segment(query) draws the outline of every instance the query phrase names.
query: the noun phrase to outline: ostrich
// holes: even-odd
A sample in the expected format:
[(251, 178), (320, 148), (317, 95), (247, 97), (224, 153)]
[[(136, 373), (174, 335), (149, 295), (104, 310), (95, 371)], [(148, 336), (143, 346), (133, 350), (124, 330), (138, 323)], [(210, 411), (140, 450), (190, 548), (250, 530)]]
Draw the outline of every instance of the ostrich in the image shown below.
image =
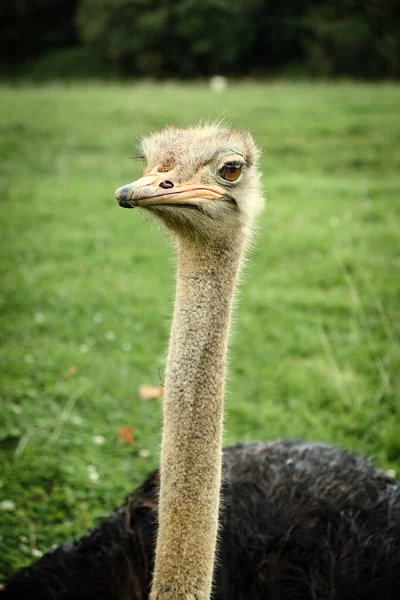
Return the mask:
[(144, 177), (117, 190), (116, 197), (121, 207), (139, 207), (164, 224), (175, 241), (178, 256), (177, 291), (165, 381), (164, 424), (160, 473), (153, 473), (117, 510), (79, 541), (64, 544), (14, 576), (2, 592), (4, 600), (31, 598), (66, 600), (77, 598), (111, 600), (208, 600), (211, 596), (217, 600), (315, 600), (394, 599), (400, 597), (400, 487), (395, 481), (370, 465), (366, 459), (327, 445), (288, 441), (242, 444), (221, 451), (225, 360), (232, 304), (237, 278), (255, 217), (262, 203), (257, 163), (258, 151), (250, 134), (212, 125), (185, 129), (167, 129), (141, 141), (145, 164)]
[(162, 442), (160, 480), (159, 525), (151, 600), (206, 600), (210, 598), (217, 533), (222, 459), (222, 435), (225, 364), (232, 305), (238, 273), (253, 220), (262, 203), (257, 165), (258, 151), (250, 135), (208, 126), (183, 130), (168, 129), (143, 142), (142, 149), (146, 162), (145, 177), (116, 191), (116, 198), (122, 207), (139, 206), (161, 220), (175, 238), (178, 259), (176, 300), (167, 361), (164, 394), (164, 428)]

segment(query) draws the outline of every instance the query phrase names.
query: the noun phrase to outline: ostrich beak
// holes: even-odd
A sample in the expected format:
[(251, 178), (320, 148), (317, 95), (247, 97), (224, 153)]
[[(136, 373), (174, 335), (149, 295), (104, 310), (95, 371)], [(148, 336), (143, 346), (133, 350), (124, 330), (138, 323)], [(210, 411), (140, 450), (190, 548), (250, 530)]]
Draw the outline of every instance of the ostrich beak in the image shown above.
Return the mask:
[(183, 185), (175, 183), (164, 174), (160, 174), (147, 176), (129, 184), (118, 188), (115, 193), (115, 197), (120, 206), (126, 208), (131, 208), (151, 205), (186, 204), (195, 204), (197, 199), (214, 199), (223, 197), (226, 191), (216, 186), (208, 186), (195, 183)]

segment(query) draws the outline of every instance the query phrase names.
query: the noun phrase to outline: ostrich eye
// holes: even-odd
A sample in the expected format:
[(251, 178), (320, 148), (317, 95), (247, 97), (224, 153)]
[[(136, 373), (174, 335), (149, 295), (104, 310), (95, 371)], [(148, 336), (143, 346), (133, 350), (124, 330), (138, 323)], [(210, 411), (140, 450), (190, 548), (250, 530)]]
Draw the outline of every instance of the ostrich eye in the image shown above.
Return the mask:
[(220, 171), (220, 174), (223, 179), (229, 182), (232, 182), (237, 180), (240, 176), (242, 172), (242, 165), (238, 164), (228, 163), (222, 167)]

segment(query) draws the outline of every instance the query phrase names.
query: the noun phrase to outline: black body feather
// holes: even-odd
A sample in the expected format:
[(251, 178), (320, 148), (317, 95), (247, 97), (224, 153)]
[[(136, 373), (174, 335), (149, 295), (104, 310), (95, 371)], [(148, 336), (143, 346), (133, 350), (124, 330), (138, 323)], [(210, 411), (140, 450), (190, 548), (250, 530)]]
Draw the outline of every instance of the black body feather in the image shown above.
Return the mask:
[[(400, 487), (393, 479), (371, 466), (366, 459), (327, 445), (278, 441), (270, 443), (243, 444), (225, 449), (219, 548), (215, 571), (213, 600), (398, 600), (400, 596)], [(154, 472), (130, 497), (125, 503), (80, 540), (62, 545), (11, 578), (0, 595), (1, 600), (147, 600), (150, 588), (157, 524), (158, 472)]]

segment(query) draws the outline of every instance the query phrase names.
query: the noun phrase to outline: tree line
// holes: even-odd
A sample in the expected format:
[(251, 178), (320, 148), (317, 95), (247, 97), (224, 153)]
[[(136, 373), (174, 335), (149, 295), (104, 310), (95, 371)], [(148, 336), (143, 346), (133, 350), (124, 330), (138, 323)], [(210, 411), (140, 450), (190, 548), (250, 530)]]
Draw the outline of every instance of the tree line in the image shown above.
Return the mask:
[(1, 34), (0, 39), (1, 71), (8, 76), (16, 73), (61, 76), (174, 77), (200, 77), (222, 74), (230, 76), (259, 76), (297, 72), (326, 77), (346, 76), (377, 79), (400, 77), (400, 2), (395, 0), (67, 0), (2, 0), (0, 7)]

